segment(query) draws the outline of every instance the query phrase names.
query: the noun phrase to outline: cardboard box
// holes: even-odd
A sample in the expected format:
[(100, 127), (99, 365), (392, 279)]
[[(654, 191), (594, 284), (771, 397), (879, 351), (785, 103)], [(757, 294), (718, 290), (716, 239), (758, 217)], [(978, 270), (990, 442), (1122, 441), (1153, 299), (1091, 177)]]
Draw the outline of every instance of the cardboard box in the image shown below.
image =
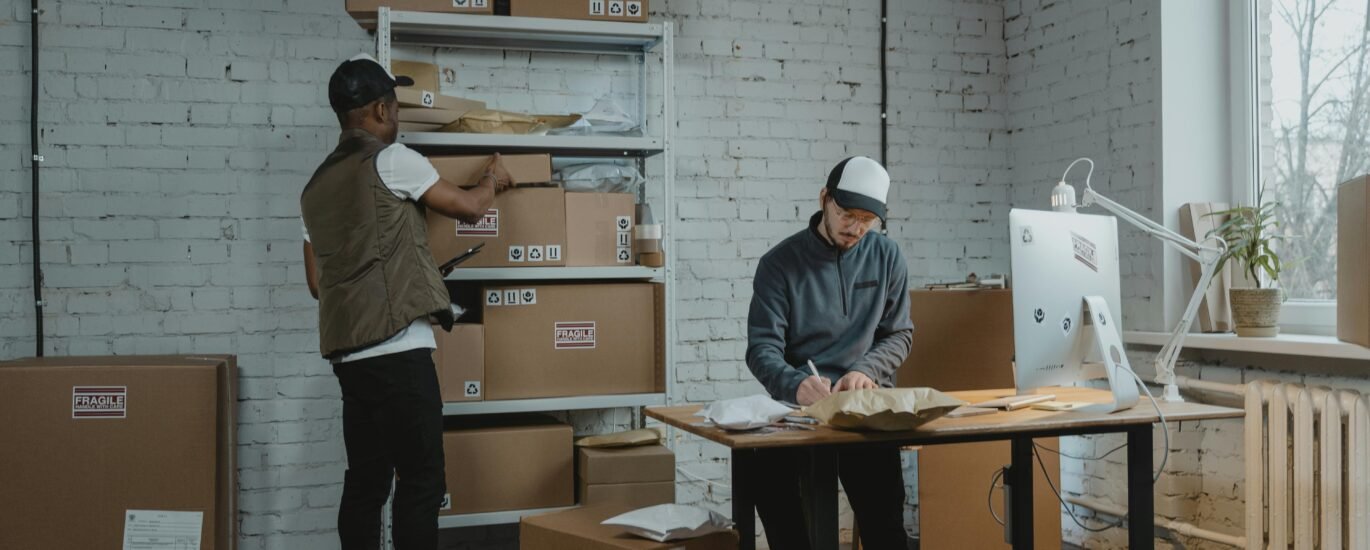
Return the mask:
[(391, 10), (475, 14), (493, 14), (493, 0), (345, 0), (345, 10), (365, 28), (374, 28), (377, 8), (382, 5), (390, 6)]
[(442, 400), (446, 402), (471, 401), (481, 401), (483, 394), (484, 366), (484, 335), (483, 326), (478, 324), (456, 323), (450, 332), (444, 331), (438, 324), (433, 326), (437, 347), (434, 353), (434, 363), (436, 367), (440, 384)]
[(1370, 348), (1370, 222), (1366, 219), (1370, 211), (1370, 176), (1362, 176), (1339, 185), (1337, 195), (1338, 229), (1337, 272), (1337, 335), (1340, 340)]
[(558, 513), (524, 517), (520, 523), (519, 538), (520, 550), (735, 550), (740, 542), (735, 531), (720, 532), (693, 539), (664, 542), (657, 542), (629, 534), (621, 528), (601, 525), (602, 521), (635, 509), (635, 507), (623, 505), (585, 507)]
[(486, 400), (517, 399), (587, 395), (651, 393), (664, 391), (663, 348), (663, 290), (660, 284), (633, 282), (629, 283), (587, 283), (488, 285), (482, 288), (486, 362)]
[[(979, 549), (1010, 548), (1009, 544), (1004, 543), (1004, 529), (996, 523), (986, 510), (986, 492), (988, 483), (996, 470), (1010, 463), (1010, 441), (922, 446), (918, 454), (918, 481), (920, 524), (920, 542), (923, 548), (970, 548)], [(1060, 506), (1055, 496), (1048, 488), (1040, 467), (1033, 463), (1033, 479), (1034, 549), (1053, 550), (1061, 548), (1061, 521)], [(1040, 452), (1041, 460), (1056, 482), (1060, 478), (1059, 457), (1054, 453)], [(996, 490), (992, 499), (995, 512), (1002, 518), (1004, 514), (1002, 491)], [(1058, 448), (1058, 438), (1035, 439), (1038, 444), (1054, 450)]]
[(400, 121), (398, 125), (400, 132), (432, 132), (439, 131), (443, 125), (439, 124), (435, 124)]
[(634, 258), (633, 238), (635, 198), (632, 194), (614, 193), (589, 193), (567, 192), (565, 196), (567, 247), (565, 253), (567, 266), (631, 266)]
[(427, 90), (414, 87), (398, 87), (394, 89), (399, 107), (404, 108), (427, 108), (440, 109), (459, 112), (463, 114), (470, 111), (486, 109), (485, 102), (450, 96), (442, 95), (436, 90)]
[(449, 498), (440, 515), (449, 515), (524, 509), (569, 506), (574, 504), (574, 477), (572, 431), (571, 427), (544, 417), (488, 417), (473, 420), (464, 426), (444, 432), (443, 441), (446, 464), (446, 479)]
[(510, 14), (514, 16), (610, 21), (631, 22), (644, 22), (648, 20), (649, 0), (581, 0), (577, 1), (557, 0), (510, 0)]
[[(459, 265), (457, 269), (479, 267), (544, 267), (565, 265), (564, 252), (566, 246), (565, 201), (563, 189), (554, 187), (522, 187), (508, 190), (497, 195), (484, 220), (474, 225), (460, 222), (430, 210), (427, 215), (429, 247), (439, 265), (481, 243), (486, 244), (481, 252)], [(443, 179), (461, 186), (475, 185), (489, 161), (489, 156), (429, 157)], [(551, 177), (550, 159), (549, 155), (503, 155), (503, 161), (514, 181), (520, 184), (549, 182)]]
[(1015, 388), (1012, 365), (1014, 351), (1011, 290), (910, 290), (910, 315), (915, 328), (909, 355), (896, 374), (896, 385), (903, 387), (929, 387), (944, 391), (954, 391), (978, 389)]
[(611, 484), (671, 481), (675, 481), (675, 456), (670, 449), (662, 445), (617, 448), (591, 448), (581, 447), (577, 449), (577, 467), (578, 479), (587, 484)]
[(399, 113), (398, 118), (401, 123), (409, 122), (436, 125), (438, 129), (459, 119), (464, 112), (451, 110), (434, 108), (407, 107), (398, 109)]
[(236, 549), (237, 508), (236, 363), (232, 356), (190, 356), (145, 356), (29, 358), (0, 363), (0, 417), (6, 421), (5, 444), (0, 450), (0, 485), (7, 494), (23, 496), (0, 503), (0, 548), (121, 548), (128, 510), (184, 511), (201, 512), (201, 549)]
[(436, 93), (440, 92), (440, 84), (439, 69), (437, 65), (430, 63), (414, 61), (392, 60), (390, 69), (392, 74), (399, 76), (409, 76), (414, 82), (412, 88), (432, 91)]
[(607, 484), (587, 484), (583, 481), (578, 483), (579, 505), (586, 506), (611, 505), (616, 504), (638, 508), (661, 504), (675, 503), (675, 481), (669, 481)]

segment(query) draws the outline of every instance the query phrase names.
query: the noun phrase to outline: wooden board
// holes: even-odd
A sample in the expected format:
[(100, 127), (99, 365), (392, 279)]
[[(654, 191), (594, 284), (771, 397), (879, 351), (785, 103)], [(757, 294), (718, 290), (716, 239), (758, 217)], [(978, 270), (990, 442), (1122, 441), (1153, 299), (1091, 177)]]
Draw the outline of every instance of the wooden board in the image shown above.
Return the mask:
[[(812, 430), (791, 430), (759, 435), (748, 432), (730, 432), (707, 424), (703, 417), (697, 416), (703, 406), (697, 405), (645, 408), (646, 415), (674, 427), (734, 449), (882, 443), (913, 445), (1006, 439), (1016, 434), (1047, 436), (1067, 431), (1092, 429), (1100, 431), (1131, 425), (1156, 423), (1159, 419), (1149, 400), (1144, 396), (1134, 408), (1112, 414), (1040, 411), (1029, 409), (970, 417), (937, 419), (912, 431), (894, 432), (861, 432), (841, 430), (824, 425)], [(1243, 410), (1188, 402), (1178, 403), (1163, 402), (1158, 405), (1169, 421), (1174, 422), (1244, 417)], [(1088, 388), (1059, 388), (1052, 390), (1060, 401), (1108, 402), (1110, 394), (1103, 390)], [(947, 393), (972, 404), (1014, 394), (1013, 390), (976, 390)]]
[[(1232, 286), (1231, 264), (1215, 274), (1198, 311), (1198, 322), (1201, 331), (1206, 333), (1217, 332), (1230, 332), (1234, 329), (1228, 298), (1228, 291)], [(1181, 231), (1184, 236), (1202, 243), (1209, 233), (1225, 221), (1226, 217), (1209, 217), (1213, 213), (1229, 209), (1227, 203), (1185, 203), (1180, 210)], [(1189, 259), (1185, 261), (1191, 274), (1192, 283), (1196, 285), (1201, 275), (1201, 265), (1196, 261)]]

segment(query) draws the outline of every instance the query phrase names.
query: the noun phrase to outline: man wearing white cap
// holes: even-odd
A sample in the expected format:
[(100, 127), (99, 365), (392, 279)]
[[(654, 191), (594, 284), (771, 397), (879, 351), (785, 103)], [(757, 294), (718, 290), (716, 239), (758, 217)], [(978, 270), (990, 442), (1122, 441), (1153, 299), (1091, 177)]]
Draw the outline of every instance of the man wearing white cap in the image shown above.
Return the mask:
[[(870, 230), (885, 217), (890, 176), (876, 160), (858, 156), (845, 159), (834, 168), (819, 196), (821, 210), (811, 217), (808, 228), (782, 241), (761, 258), (756, 271), (748, 321), (747, 365), (773, 398), (807, 406), (834, 392), (893, 386), (894, 374), (909, 353), (913, 329), (910, 318), (906, 263), (896, 243)], [(858, 448), (838, 453), (839, 477), (859, 523), (863, 545), (874, 550), (905, 549), (907, 537), (903, 527), (903, 481), (898, 448)], [(799, 483), (805, 456), (801, 450), (775, 449), (759, 454), (757, 508), (772, 548), (805, 550), (811, 547), (802, 527), (804, 519)], [(816, 376), (807, 367), (810, 360), (817, 369)]]

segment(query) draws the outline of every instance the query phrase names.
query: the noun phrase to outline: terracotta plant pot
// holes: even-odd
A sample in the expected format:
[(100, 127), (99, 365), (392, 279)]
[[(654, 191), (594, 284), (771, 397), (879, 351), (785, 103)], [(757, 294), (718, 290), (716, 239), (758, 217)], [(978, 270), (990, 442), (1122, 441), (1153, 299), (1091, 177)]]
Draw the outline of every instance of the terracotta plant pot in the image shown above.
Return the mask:
[(1273, 337), (1278, 335), (1278, 322), (1283, 298), (1281, 288), (1234, 288), (1229, 290), (1232, 313), (1237, 335), (1243, 337)]

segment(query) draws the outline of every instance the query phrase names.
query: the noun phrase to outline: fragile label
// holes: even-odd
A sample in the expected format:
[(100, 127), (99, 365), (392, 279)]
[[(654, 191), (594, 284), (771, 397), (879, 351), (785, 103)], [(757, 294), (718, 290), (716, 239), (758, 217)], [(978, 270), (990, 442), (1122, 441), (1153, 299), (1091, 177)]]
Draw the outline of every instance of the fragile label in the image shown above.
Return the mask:
[(464, 381), (464, 395), (467, 397), (479, 397), (481, 394), (481, 381)]
[(546, 257), (547, 261), (561, 261), (561, 245), (546, 245)]
[(198, 550), (201, 546), (201, 535), (203, 527), (203, 512), (148, 510), (127, 510), (125, 517), (123, 544), (123, 550)]
[(589, 14), (592, 15), (601, 16), (605, 15), (606, 7), (606, 0), (589, 0)]
[(527, 262), (540, 262), (544, 261), (544, 246), (527, 246)]
[(511, 245), (508, 250), (508, 254), (507, 258), (509, 262), (518, 263), (524, 262), (525, 250), (523, 246)]
[(127, 406), (127, 386), (74, 386), (72, 392), (72, 418), (126, 418)]
[(1074, 255), (1075, 259), (1096, 272), (1098, 271), (1097, 250), (1094, 244), (1086, 238), (1072, 232), (1071, 235)]
[(456, 236), (483, 237), (497, 237), (499, 234), (499, 209), (490, 209), (485, 214), (480, 221), (474, 224), (467, 224), (460, 221), (456, 222)]
[(592, 349), (596, 347), (596, 321), (580, 321), (578, 322), (554, 322), (554, 349)]

